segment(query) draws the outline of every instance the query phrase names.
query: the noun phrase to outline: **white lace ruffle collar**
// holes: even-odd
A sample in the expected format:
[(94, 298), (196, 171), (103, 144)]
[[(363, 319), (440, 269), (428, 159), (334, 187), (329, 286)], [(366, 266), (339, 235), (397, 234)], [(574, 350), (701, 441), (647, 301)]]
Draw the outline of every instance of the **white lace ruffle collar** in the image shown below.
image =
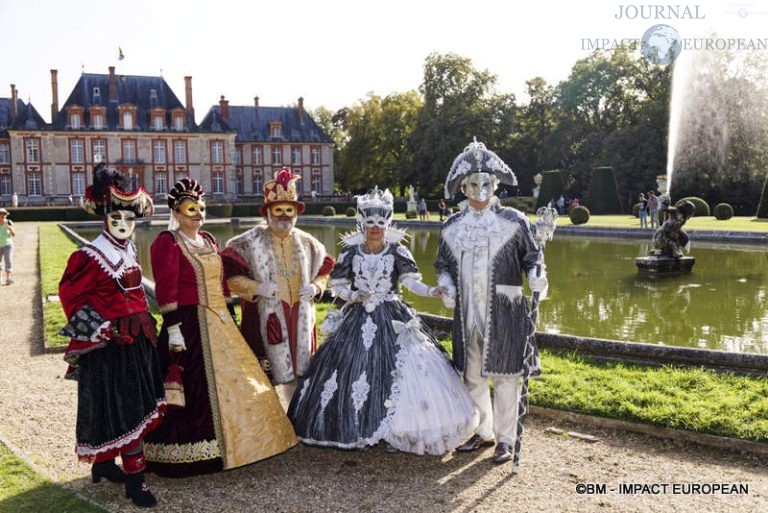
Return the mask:
[(83, 247), (84, 251), (97, 262), (102, 269), (113, 278), (117, 279), (121, 278), (127, 269), (135, 267), (141, 268), (136, 258), (136, 252), (135, 247), (131, 241), (126, 241), (125, 247), (120, 245), (108, 234), (103, 233), (87, 245)]

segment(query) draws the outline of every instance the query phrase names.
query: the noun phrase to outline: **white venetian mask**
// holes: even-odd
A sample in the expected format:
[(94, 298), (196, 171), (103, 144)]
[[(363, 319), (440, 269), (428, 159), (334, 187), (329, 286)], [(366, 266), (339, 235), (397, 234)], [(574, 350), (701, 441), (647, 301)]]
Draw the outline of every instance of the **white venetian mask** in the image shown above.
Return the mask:
[(464, 194), (470, 199), (481, 203), (486, 201), (493, 196), (496, 186), (496, 182), (495, 177), (488, 173), (473, 173), (464, 180), (463, 187)]
[(108, 231), (115, 239), (122, 240), (128, 239), (134, 233), (136, 222), (136, 217), (135, 212), (123, 210), (111, 211), (107, 216), (107, 227)]

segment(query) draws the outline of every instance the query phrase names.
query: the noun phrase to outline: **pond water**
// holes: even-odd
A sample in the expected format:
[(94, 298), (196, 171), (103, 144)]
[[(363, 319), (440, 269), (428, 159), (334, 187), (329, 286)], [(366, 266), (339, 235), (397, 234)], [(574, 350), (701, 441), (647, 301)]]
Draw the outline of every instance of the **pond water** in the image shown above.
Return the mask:
[[(546, 247), (546, 259), (550, 280), (550, 298), (541, 304), (538, 331), (628, 341), (768, 354), (768, 251), (762, 246), (741, 246), (695, 243), (692, 252), (697, 261), (691, 274), (655, 280), (638, 276), (634, 261), (635, 257), (647, 254), (651, 242), (617, 241), (607, 238), (584, 238), (556, 236)], [(427, 229), (408, 229), (411, 236), (407, 244), (417, 261), (426, 283), (435, 284), (434, 262), (440, 231)], [(352, 228), (321, 225), (300, 226), (318, 238), (334, 256), (338, 252), (338, 237)], [(137, 230), (135, 237), (145, 275), (152, 277), (149, 261), (149, 246), (161, 227)], [(439, 300), (417, 297), (406, 291), (405, 297), (417, 310), (446, 316), (453, 315)], [(231, 237), (247, 229), (226, 225), (207, 225), (206, 229), (214, 234), (222, 244)], [(99, 231), (78, 230), (86, 238), (94, 238)]]

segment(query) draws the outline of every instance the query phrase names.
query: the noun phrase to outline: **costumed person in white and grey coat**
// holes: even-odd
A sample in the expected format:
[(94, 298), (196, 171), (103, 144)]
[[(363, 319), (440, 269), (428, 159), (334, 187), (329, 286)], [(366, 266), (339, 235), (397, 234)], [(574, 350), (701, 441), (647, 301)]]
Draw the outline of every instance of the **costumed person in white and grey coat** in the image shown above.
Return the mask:
[[(544, 296), (547, 288), (546, 273), (536, 274), (539, 253), (533, 231), (525, 214), (515, 209), (502, 206), (495, 194), (498, 183), (516, 185), (516, 176), (503, 161), (481, 143), (474, 141), (454, 161), (446, 181), (445, 198), (452, 198), (460, 189), (468, 198), (460, 204), (460, 211), (449, 218), (442, 227), (437, 259), (435, 265), (439, 284), (448, 291), (443, 297), (447, 307), (454, 307), (453, 344), (454, 365), (464, 374), (465, 382), (479, 412), (479, 424), (473, 436), (456, 451), (469, 452), (496, 444), (493, 463), (505, 463), (512, 460), (517, 433), (518, 411), (524, 368), (524, 357), (528, 337), (534, 332), (528, 304), (523, 294), (523, 279), (526, 275), (531, 290)], [(492, 380), (494, 388), (493, 405), (487, 381)], [(540, 373), (537, 361), (530, 374)]]
[(315, 306), (313, 301), (323, 293), (335, 261), (322, 244), (311, 235), (295, 227), (298, 217), (305, 210), (305, 204), (297, 199), (296, 182), (300, 177), (284, 167), (275, 174), (275, 179), (264, 183), (264, 201), (260, 212), (267, 217), (268, 224), (257, 226), (227, 242), (226, 248), (221, 254), (228, 286), (231, 292), (240, 296), (242, 309), (241, 331), (274, 384), (282, 405), (286, 410), (296, 388), (297, 378), (305, 374), (316, 348)]
[(347, 303), (340, 311), (330, 311), (322, 327), (327, 336), (299, 386), (288, 412), (301, 441), (307, 444), (349, 449), (360, 449), (384, 441), (393, 449), (419, 454), (439, 455), (452, 450), (471, 434), (477, 422), (472, 400), (443, 350), (422, 326), (416, 312), (402, 300), (399, 291), (401, 285), (421, 296), (435, 297), (447, 291), (424, 284), (412, 255), (400, 242), (406, 234), (390, 226), (393, 210), (393, 198), (389, 191), (374, 190), (357, 198), (358, 231), (342, 237), (343, 248), (331, 276), (331, 289)]

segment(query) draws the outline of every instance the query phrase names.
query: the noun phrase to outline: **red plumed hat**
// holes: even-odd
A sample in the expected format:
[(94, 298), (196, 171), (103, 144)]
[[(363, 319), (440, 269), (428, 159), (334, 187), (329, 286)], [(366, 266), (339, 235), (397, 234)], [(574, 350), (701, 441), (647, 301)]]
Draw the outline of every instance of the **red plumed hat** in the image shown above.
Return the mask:
[(266, 182), (263, 187), (264, 195), (264, 202), (260, 209), (261, 215), (266, 215), (267, 211), (272, 204), (285, 202), (294, 204), (299, 215), (305, 211), (305, 204), (298, 200), (297, 190), (295, 182), (302, 176), (293, 174), (288, 167), (284, 167), (275, 173), (274, 179)]

